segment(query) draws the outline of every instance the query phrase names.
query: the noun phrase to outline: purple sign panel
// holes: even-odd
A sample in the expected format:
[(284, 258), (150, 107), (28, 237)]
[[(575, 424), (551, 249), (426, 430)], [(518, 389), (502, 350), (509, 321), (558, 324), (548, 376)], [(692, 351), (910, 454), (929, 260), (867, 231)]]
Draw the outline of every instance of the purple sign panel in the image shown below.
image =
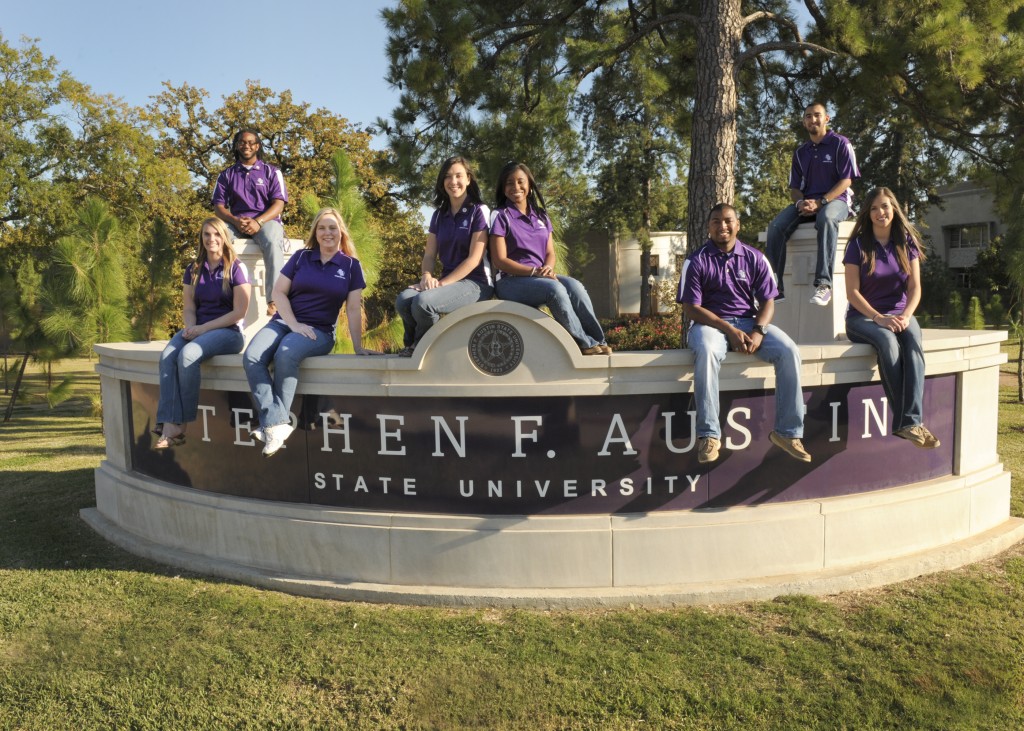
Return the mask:
[(248, 436), (255, 424), (253, 403), (247, 393), (202, 391), (199, 420), (190, 426), (185, 445), (164, 451), (152, 450), (157, 386), (132, 383), (132, 466), (135, 471), (181, 486), (244, 497), (386, 511), (462, 514), (607, 514), (722, 507), (808, 499), (870, 491), (948, 475), (952, 472), (956, 375), (925, 379), (925, 422), (943, 443), (937, 450), (921, 450), (891, 435), (892, 414), (879, 384), (850, 384), (806, 389), (805, 445), (814, 458), (810, 465), (793, 460), (768, 442), (774, 418), (774, 393), (758, 391), (722, 393), (723, 446), (718, 462), (701, 466), (697, 460), (694, 407), (691, 394), (499, 398), (399, 398), (309, 395), (296, 400), (293, 415), (297, 428), (284, 449), (270, 459), (261, 455), (262, 444)]

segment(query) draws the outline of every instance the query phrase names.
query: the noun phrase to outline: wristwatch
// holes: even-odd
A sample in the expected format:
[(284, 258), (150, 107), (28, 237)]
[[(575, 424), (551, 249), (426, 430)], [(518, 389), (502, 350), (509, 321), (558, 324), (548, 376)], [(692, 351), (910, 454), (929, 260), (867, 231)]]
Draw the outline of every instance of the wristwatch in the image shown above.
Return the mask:
[(829, 201), (826, 197), (822, 196), (818, 201), (820, 206), (824, 207), (828, 205)]
[(758, 332), (763, 336), (766, 336), (768, 333), (768, 327), (765, 325), (756, 324), (753, 329)]

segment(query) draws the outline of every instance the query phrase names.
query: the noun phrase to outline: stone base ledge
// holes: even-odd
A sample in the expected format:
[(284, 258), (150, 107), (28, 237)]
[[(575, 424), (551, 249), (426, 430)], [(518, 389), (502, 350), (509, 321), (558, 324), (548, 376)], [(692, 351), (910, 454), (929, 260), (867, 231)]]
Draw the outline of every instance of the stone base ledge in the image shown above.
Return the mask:
[(877, 586), (967, 564), (996, 554), (1024, 538), (1024, 519), (1008, 518), (1010, 474), (998, 468), (860, 495), (728, 509), (580, 516), (458, 516), (366, 511), (256, 500), (206, 493), (134, 475), (105, 460), (96, 471), (97, 507), (83, 510), (82, 518), (105, 538), (133, 553), (188, 570), (297, 594), (342, 599), (420, 604), (569, 607), (711, 603), (765, 599), (789, 593), (825, 594)]
[(102, 537), (132, 554), (190, 571), (300, 596), (339, 600), (426, 606), (530, 608), (550, 610), (608, 608), (633, 606), (660, 607), (716, 604), (770, 600), (780, 596), (802, 594), (821, 596), (875, 588), (933, 573), (955, 569), (998, 555), (1024, 539), (1024, 519), (1013, 518), (983, 533), (955, 543), (895, 559), (890, 559), (862, 566), (764, 578), (651, 587), (608, 587), (561, 590), (535, 589), (493, 589), (421, 586), (398, 586), (359, 582), (342, 582), (274, 573), (162, 546), (123, 530), (93, 507), (81, 510), (81, 518)]

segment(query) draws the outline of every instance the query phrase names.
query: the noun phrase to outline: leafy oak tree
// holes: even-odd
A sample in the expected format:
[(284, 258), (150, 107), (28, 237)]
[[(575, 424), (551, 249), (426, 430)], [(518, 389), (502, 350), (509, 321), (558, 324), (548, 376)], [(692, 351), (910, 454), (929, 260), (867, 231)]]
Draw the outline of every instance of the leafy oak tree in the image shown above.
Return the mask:
[(118, 219), (147, 222), (155, 215), (172, 215), (187, 181), (184, 166), (156, 157), (156, 144), (138, 110), (113, 97), (96, 94), (59, 67), (57, 59), (43, 55), (34, 41), (23, 39), (20, 47), (11, 46), (0, 34), (0, 76), (3, 92), (0, 96), (0, 260), (8, 269), (14, 265), (9, 259), (31, 253), (41, 256), (49, 245), (76, 223), (76, 210), (89, 195), (104, 199)]
[[(45, 56), (31, 39), (22, 39), (20, 45), (9, 44), (0, 34), (0, 174), (0, 270), (16, 274), (17, 287), (5, 294), (4, 309), (23, 320), (16, 336), (4, 338), (4, 352), (18, 352), (50, 363), (67, 351), (69, 338), (39, 324), (53, 314), (58, 301), (67, 304), (70, 293), (50, 286), (67, 273), (58, 242), (80, 228), (79, 211), (90, 208), (87, 198), (102, 199), (109, 214), (126, 223), (117, 237), (129, 253), (137, 250), (141, 232), (157, 216), (176, 216), (189, 181), (183, 164), (159, 158), (149, 125), (134, 108), (113, 97), (96, 93), (61, 69), (56, 58)], [(121, 312), (104, 308), (103, 320), (127, 320), (128, 310), (138, 306), (145, 290), (134, 285), (131, 299), (111, 298)], [(141, 258), (123, 255), (119, 264), (120, 276), (136, 285), (144, 276)], [(73, 331), (84, 323), (70, 321), (86, 315), (82, 311), (65, 321)], [(119, 337), (125, 334), (119, 328), (109, 331)]]

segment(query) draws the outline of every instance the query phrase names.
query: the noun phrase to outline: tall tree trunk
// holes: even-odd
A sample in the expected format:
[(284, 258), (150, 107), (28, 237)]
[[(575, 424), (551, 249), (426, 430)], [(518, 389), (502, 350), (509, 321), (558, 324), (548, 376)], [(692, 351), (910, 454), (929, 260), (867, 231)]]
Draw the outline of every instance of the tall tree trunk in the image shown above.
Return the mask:
[(1024, 403), (1024, 334), (1022, 334), (1019, 339), (1019, 347), (1017, 363), (1018, 399), (1018, 403)]
[(740, 50), (742, 23), (741, 0), (701, 0), (696, 37), (696, 82), (689, 172), (688, 201), (687, 247), (690, 252), (696, 250), (706, 238), (705, 220), (710, 208), (720, 202), (732, 203), (734, 198), (735, 174), (735, 153), (737, 141), (737, 97), (735, 75), (735, 62)]
[(27, 352), (22, 359), (18, 373), (3, 420), (3, 422), (8, 422), (11, 418), (16, 400), (29, 357)]
[(649, 280), (651, 271), (650, 254), (652, 246), (650, 236), (651, 221), (650, 216), (650, 195), (652, 183), (651, 178), (647, 177), (643, 184), (643, 209), (642, 216), (643, 220), (642, 229), (639, 235), (639, 240), (641, 251), (641, 269), (640, 276), (641, 280), (639, 313), (641, 317), (652, 315), (651, 308), (650, 284)]

